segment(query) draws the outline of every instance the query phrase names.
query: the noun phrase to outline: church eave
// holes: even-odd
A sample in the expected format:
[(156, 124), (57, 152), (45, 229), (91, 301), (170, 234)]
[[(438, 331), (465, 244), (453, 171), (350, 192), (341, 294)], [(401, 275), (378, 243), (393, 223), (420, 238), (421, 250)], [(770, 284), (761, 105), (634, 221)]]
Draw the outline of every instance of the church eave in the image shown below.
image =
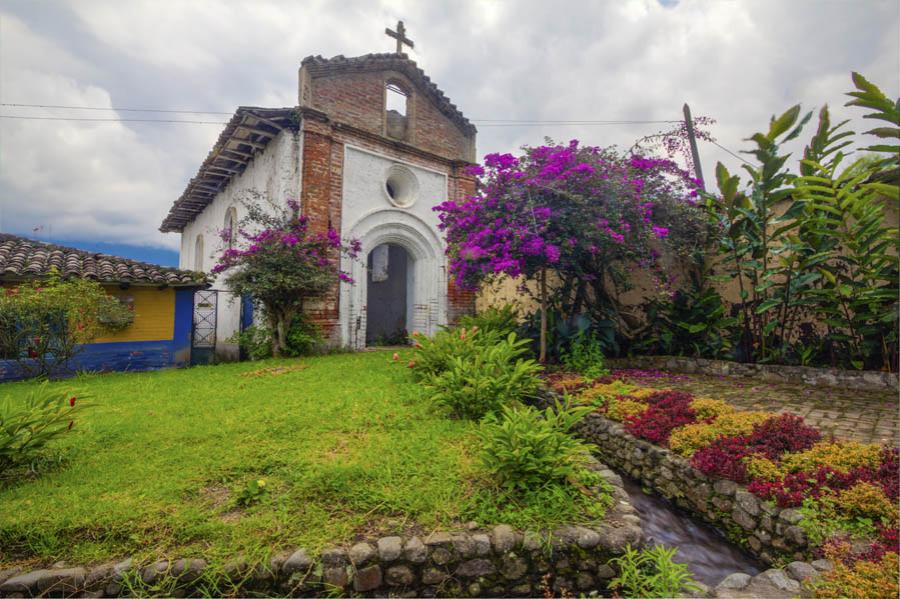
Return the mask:
[(298, 114), (296, 108), (239, 107), (224, 129), (195, 176), (188, 183), (183, 193), (174, 203), (160, 227), (160, 232), (179, 232), (209, 205), (220, 191), (224, 190), (233, 177), (242, 173), (255, 155), (263, 151), (268, 143), (284, 129), (298, 127)]

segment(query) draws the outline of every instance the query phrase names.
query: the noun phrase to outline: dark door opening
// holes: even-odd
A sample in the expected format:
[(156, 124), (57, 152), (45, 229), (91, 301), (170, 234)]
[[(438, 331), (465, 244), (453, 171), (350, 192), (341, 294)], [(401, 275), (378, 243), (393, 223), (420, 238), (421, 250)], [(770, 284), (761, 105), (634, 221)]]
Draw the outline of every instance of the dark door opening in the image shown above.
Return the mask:
[(407, 271), (409, 263), (408, 253), (403, 247), (393, 244), (382, 244), (373, 249), (369, 254), (367, 261), (367, 294), (366, 345), (392, 345), (405, 344), (408, 338), (407, 323)]

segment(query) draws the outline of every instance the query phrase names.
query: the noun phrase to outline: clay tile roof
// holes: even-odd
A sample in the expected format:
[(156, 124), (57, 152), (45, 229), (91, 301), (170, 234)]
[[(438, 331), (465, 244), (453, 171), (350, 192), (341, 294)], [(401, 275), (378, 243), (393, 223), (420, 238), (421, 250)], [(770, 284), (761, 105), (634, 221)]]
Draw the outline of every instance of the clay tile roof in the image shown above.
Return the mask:
[(204, 286), (207, 282), (206, 275), (200, 273), (155, 265), (124, 258), (41, 242), (7, 234), (0, 234), (0, 281), (25, 280), (47, 276), (54, 267), (63, 278), (85, 278), (106, 283), (123, 283), (178, 286)]
[(389, 69), (403, 73), (415, 84), (429, 95), (441, 112), (455, 123), (468, 135), (475, 135), (477, 130), (463, 114), (413, 60), (403, 53), (374, 53), (356, 57), (346, 57), (340, 55), (327, 59), (319, 55), (305, 57), (300, 65), (307, 68), (312, 77), (326, 76), (343, 72), (360, 72)]
[(161, 232), (179, 232), (210, 204), (218, 193), (224, 189), (235, 175), (240, 174), (257, 153), (261, 152), (269, 142), (284, 129), (296, 125), (296, 108), (266, 108), (245, 106), (238, 108), (223, 130), (214, 146), (200, 167), (196, 176), (190, 180), (182, 194), (174, 203), (160, 227)]

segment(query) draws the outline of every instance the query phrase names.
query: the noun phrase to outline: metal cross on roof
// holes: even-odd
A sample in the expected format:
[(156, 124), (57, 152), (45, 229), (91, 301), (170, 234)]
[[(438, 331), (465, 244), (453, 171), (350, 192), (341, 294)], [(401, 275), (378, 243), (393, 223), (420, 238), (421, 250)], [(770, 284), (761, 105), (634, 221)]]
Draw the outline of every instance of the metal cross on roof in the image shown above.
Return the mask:
[(385, 34), (397, 40), (396, 42), (397, 46), (396, 53), (401, 55), (404, 44), (411, 48), (415, 47), (413, 41), (409, 39), (405, 36), (406, 31), (404, 26), (403, 21), (398, 21), (397, 27), (397, 31), (394, 31), (389, 28), (385, 28)]

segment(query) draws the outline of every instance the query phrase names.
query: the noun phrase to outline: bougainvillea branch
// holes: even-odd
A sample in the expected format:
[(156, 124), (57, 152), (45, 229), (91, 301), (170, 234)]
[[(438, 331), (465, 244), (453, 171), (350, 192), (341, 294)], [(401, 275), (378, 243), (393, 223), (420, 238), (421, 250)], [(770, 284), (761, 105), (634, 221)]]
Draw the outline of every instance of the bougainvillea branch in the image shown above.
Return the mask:
[(292, 321), (302, 308), (305, 300), (320, 296), (340, 281), (354, 283), (349, 274), (339, 269), (341, 254), (356, 258), (361, 248), (359, 241), (353, 240), (345, 243), (336, 231), (311, 232), (307, 217), (299, 213), (299, 206), (294, 200), (288, 200), (284, 208), (278, 208), (271, 204), (267, 205), (257, 200), (242, 202), (248, 214), (240, 223), (237, 233), (239, 243), (234, 247), (225, 246), (212, 270), (213, 274), (226, 273), (226, 282), (230, 290), (238, 295), (249, 295), (262, 305), (272, 330), (273, 355), (279, 356), (286, 347), (286, 335)]
[(696, 201), (700, 184), (671, 160), (621, 154), (612, 149), (583, 146), (575, 139), (568, 143), (525, 148), (521, 158), (508, 154), (488, 154), (482, 166), (471, 167), (471, 174), (480, 177), (480, 193), (460, 201), (446, 201), (435, 208), (440, 214), (441, 226), (447, 237), (451, 272), (459, 286), (473, 289), (486, 280), (503, 275), (539, 282), (542, 273), (556, 274), (556, 280), (574, 281), (576, 297), (585, 297), (589, 287), (600, 305), (609, 305), (616, 295), (606, 287), (627, 285), (626, 271), (640, 266), (654, 271), (660, 281), (666, 278), (659, 257), (692, 252), (705, 237), (706, 220)]

